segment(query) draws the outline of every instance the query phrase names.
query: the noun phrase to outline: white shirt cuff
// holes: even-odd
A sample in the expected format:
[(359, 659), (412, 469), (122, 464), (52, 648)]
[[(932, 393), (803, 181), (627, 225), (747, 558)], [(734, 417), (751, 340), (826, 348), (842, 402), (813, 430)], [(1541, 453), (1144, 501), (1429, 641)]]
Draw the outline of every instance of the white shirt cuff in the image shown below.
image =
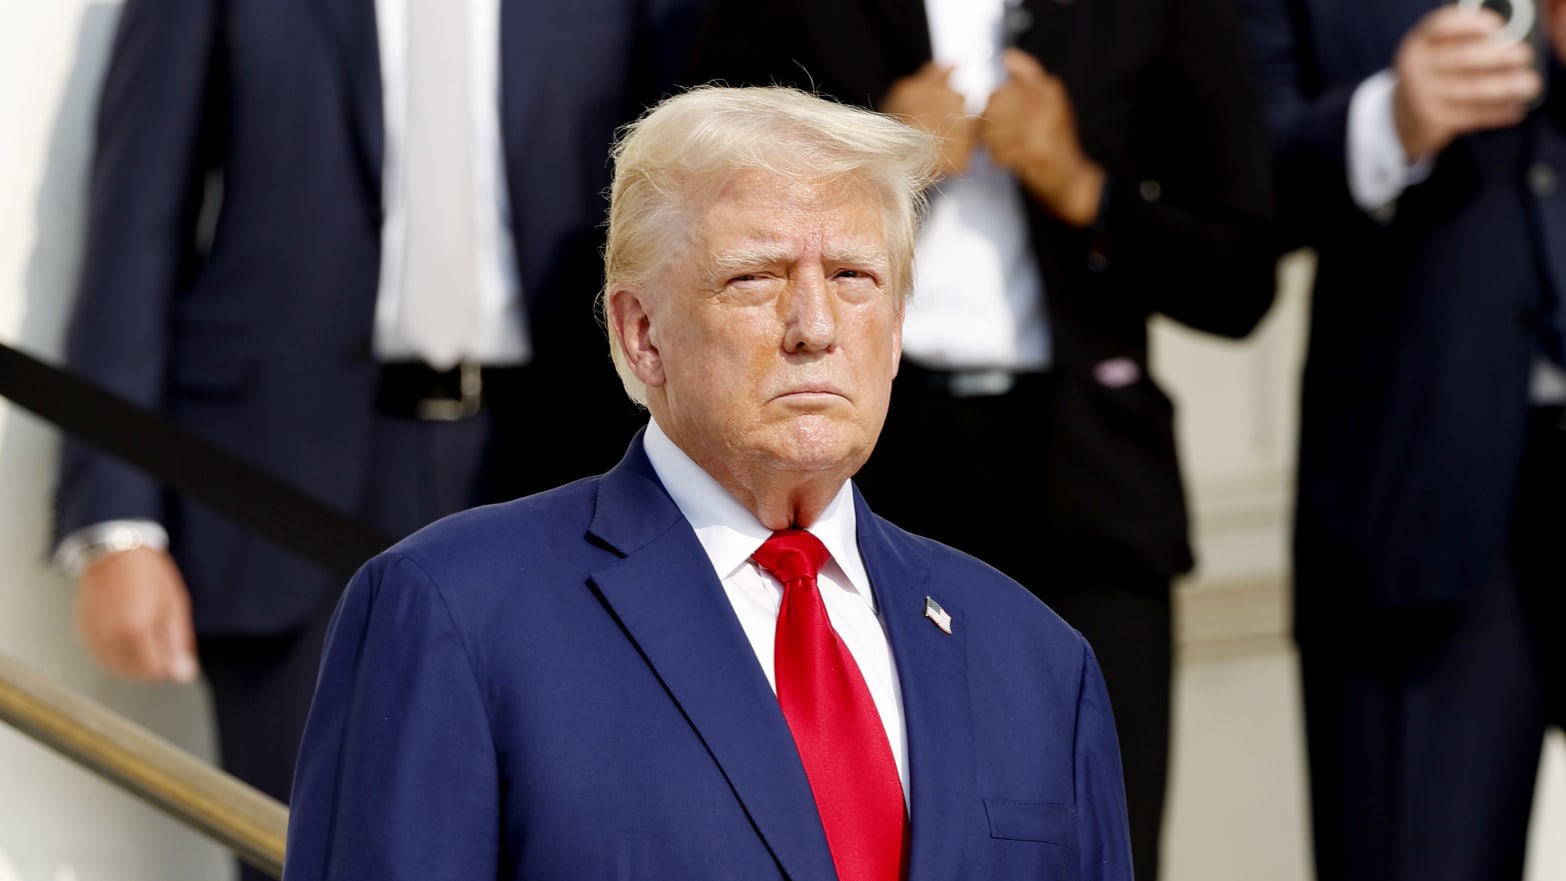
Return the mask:
[(152, 521), (127, 519), (103, 522), (79, 529), (63, 539), (56, 549), (53, 559), (55, 566), (70, 577), (77, 578), (92, 564), (110, 555), (143, 547), (159, 550), (167, 550), (168, 536), (164, 527)]
[(1381, 222), (1389, 222), (1397, 200), (1407, 188), (1429, 177), (1433, 163), (1428, 157), (1411, 164), (1407, 161), (1396, 127), (1393, 110), (1393, 92), (1397, 83), (1396, 75), (1390, 70), (1384, 70), (1362, 81), (1350, 99), (1347, 132), (1347, 169), (1350, 194), (1358, 207)]

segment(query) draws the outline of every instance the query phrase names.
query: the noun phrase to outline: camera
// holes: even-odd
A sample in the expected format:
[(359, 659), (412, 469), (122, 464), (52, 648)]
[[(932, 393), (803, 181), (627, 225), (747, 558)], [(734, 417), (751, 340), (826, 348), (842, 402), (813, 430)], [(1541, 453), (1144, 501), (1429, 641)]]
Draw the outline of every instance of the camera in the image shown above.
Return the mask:
[(1547, 0), (1455, 0), (1459, 8), (1477, 9), (1488, 8), (1498, 13), (1505, 23), (1500, 36), (1510, 42), (1531, 41), (1537, 49), (1545, 48), (1539, 42), (1544, 33), (1542, 18), (1542, 3)]

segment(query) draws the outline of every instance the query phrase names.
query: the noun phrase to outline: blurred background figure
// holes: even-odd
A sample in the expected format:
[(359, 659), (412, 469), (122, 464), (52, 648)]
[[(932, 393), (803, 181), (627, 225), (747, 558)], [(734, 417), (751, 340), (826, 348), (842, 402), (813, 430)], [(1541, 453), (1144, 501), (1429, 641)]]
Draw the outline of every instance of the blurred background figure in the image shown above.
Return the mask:
[[(600, 281), (599, 236), (612, 132), (663, 92), (686, 55), (695, 0), (456, 0), (128, 0), (124, 7), (100, 104), (84, 267), (66, 344), (71, 369), (205, 437), (386, 534), (398, 536), (444, 513), (595, 473), (615, 464), (640, 417), (621, 394), (593, 308)], [(106, 668), (131, 679), (191, 681), (203, 671), (212, 687), (223, 766), (284, 800), (318, 662), (320, 640), (342, 582), (91, 449), (67, 443), (59, 489), (59, 563), (80, 578), (78, 624), (87, 647)]]
[(1319, 259), (1303, 388), (1295, 540), (1295, 628), (1301, 661), (1317, 872), (1322, 881), (1494, 881), (1521, 877), (1541, 739), (1566, 711), (1557, 628), (1566, 610), (1559, 539), (1566, 534), (1566, 385), (1561, 372), (1561, 292), (1566, 262), (1566, 197), (1557, 178), (1566, 168), (1566, 95), (1559, 89), (1559, 60), (1566, 51), (1566, 14), (1529, 2), (1511, 3), (1508, 21), (1491, 11), (1423, 2), (1366, 4), (1341, 0), (1248, 0), (1256, 63), (1275, 141), (1280, 212), (1298, 242), (1315, 247)]
[(1158, 311), (1198, 329), (1229, 336), (1248, 334), (1273, 301), (1275, 252), (1270, 248), (1272, 206), (1261, 117), (1248, 79), (1242, 34), (1228, 0), (1162, 0), (1149, 4), (984, 0), (717, 0), (697, 45), (690, 81), (797, 85), (898, 115), (947, 138), (947, 171), (918, 242), (916, 292), (905, 323), (903, 358), (882, 443), (856, 480), (874, 505), (897, 523), (977, 555), (1023, 583), (1085, 634), (1103, 665), (1121, 737), (1137, 878), (1156, 879), (1167, 774), (1171, 704), (1171, 579), (1192, 567), (1186, 508), (1173, 439), (1171, 403), (1148, 374), (1147, 319)]

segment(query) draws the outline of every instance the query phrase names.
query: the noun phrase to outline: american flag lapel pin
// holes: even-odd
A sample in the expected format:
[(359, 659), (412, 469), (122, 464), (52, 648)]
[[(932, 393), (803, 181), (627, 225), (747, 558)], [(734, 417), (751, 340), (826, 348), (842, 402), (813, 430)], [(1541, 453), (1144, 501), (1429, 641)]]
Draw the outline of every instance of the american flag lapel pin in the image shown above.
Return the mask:
[(927, 596), (925, 600), (924, 616), (929, 619), (945, 634), (952, 635), (952, 617), (931, 597)]

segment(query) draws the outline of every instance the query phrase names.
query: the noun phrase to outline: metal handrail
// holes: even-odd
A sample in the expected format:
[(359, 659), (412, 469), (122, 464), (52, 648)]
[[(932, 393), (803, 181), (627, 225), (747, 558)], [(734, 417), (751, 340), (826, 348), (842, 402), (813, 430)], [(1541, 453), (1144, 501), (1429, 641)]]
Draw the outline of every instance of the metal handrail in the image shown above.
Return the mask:
[(18, 662), (0, 655), (0, 721), (21, 731), (233, 851), (243, 861), (274, 878), (281, 878), (288, 817), (288, 807), (136, 724)]

